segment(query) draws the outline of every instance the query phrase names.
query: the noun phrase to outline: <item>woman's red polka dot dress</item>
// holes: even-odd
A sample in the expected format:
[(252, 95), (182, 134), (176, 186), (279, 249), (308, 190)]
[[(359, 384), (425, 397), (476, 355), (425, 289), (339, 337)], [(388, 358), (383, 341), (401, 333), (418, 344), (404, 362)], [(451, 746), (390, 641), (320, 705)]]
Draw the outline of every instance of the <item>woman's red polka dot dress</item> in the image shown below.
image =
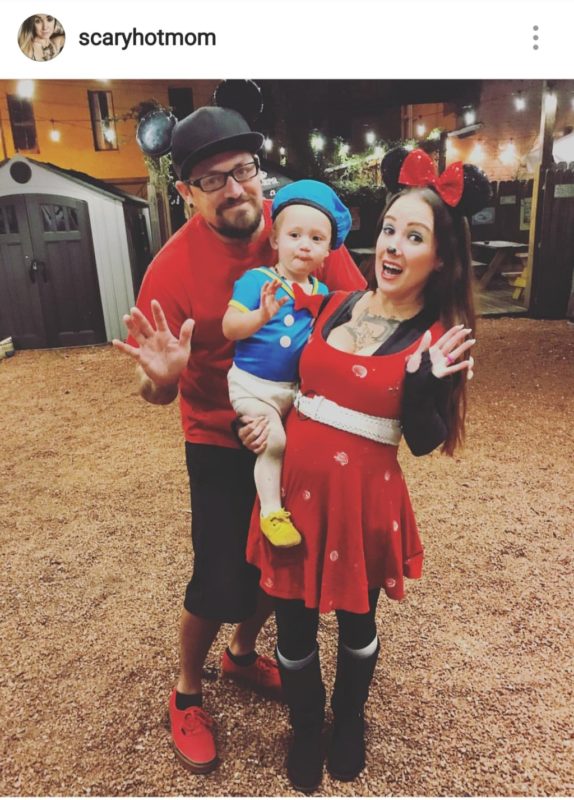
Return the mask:
[[(419, 578), (422, 570), (423, 550), (405, 481), (397, 459), (397, 447), (381, 443), (305, 418), (292, 408), (286, 423), (287, 441), (283, 467), (282, 488), (285, 508), (291, 512), (293, 522), (304, 538), (302, 544), (294, 548), (282, 549), (272, 546), (260, 532), (258, 503), (253, 512), (247, 547), (247, 559), (261, 570), (261, 586), (269, 595), (290, 599), (303, 599), (306, 606), (325, 612), (338, 608), (361, 614), (368, 611), (368, 590), (380, 586), (389, 598), (400, 600), (404, 595), (404, 577)], [(342, 406), (380, 417), (400, 418), (406, 356), (416, 350), (419, 340), (400, 352), (390, 355), (364, 356), (342, 352), (327, 344), (323, 331), (326, 321), (346, 298), (345, 294), (336, 292), (330, 299), (318, 319), (300, 362), (301, 390), (303, 394), (322, 395)], [(444, 331), (439, 322), (431, 327), (434, 342)]]

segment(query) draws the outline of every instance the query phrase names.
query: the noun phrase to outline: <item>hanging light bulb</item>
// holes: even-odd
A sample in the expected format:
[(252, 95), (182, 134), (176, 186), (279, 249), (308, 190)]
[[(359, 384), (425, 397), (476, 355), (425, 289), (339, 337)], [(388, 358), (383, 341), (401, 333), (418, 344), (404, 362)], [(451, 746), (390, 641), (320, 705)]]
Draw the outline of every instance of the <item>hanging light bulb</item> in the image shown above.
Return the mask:
[(55, 142), (59, 142), (61, 138), (61, 131), (55, 128), (54, 119), (50, 120), (52, 127), (49, 133), (49, 137), (51, 141)]
[(374, 145), (376, 140), (376, 134), (372, 131), (368, 131), (365, 135), (365, 139), (367, 144), (370, 146)]
[(264, 140), (264, 148), (267, 153), (268, 153), (272, 150), (273, 146), (273, 141), (268, 137), (267, 136)]
[(426, 131), (426, 126), (424, 122), (420, 116), (416, 126), (416, 133), (419, 138), (423, 137)]
[(455, 157), (458, 151), (457, 143), (449, 136), (446, 141), (446, 154), (449, 159), (451, 159)]
[(33, 80), (27, 80), (26, 79), (18, 81), (16, 91), (17, 95), (21, 98), (30, 100), (34, 97), (35, 83)]
[(473, 125), (476, 121), (476, 112), (471, 106), (464, 111), (464, 119), (465, 125), (469, 126)]
[(472, 162), (479, 162), (483, 160), (485, 155), (483, 147), (481, 143), (477, 142), (474, 146), (472, 150), (469, 155), (469, 160)]
[(315, 153), (321, 152), (324, 148), (325, 144), (325, 140), (320, 133), (315, 133), (311, 138), (311, 147)]
[(525, 110), (526, 106), (526, 99), (520, 90), (518, 91), (514, 99), (514, 103), (516, 111), (521, 111)]
[(286, 150), (284, 146), (281, 146), (279, 149), (279, 154), (282, 156), (286, 155)]
[(515, 144), (512, 139), (506, 144), (501, 146), (499, 156), (500, 161), (505, 165), (508, 166), (512, 165), (518, 157)]

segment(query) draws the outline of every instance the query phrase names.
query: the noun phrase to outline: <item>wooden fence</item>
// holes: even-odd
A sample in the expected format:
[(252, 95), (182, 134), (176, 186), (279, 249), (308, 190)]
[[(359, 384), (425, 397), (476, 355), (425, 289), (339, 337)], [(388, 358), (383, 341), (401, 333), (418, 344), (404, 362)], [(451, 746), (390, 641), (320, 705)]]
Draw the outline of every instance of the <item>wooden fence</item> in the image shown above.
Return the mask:
[(559, 165), (547, 170), (542, 179), (542, 205), (539, 218), (538, 245), (534, 252), (531, 293), (530, 311), (533, 316), (560, 319), (567, 315), (569, 307), (574, 312), (573, 276), (574, 272), (574, 170)]
[(498, 240), (528, 243), (530, 224), (530, 213), (532, 201), (533, 180), (492, 182), (493, 198), (488, 207), (474, 216), (471, 221), (471, 234), (473, 240)]

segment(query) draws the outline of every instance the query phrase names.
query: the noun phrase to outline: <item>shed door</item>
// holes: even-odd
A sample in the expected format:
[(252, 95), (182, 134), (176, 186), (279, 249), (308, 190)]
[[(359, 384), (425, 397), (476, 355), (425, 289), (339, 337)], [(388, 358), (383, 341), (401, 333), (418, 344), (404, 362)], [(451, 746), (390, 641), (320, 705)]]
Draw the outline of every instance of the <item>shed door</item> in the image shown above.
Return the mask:
[(87, 204), (83, 201), (61, 196), (28, 194), (0, 198), (0, 336), (12, 336), (17, 348), (66, 346), (92, 344), (105, 341), (105, 330), (90, 229)]

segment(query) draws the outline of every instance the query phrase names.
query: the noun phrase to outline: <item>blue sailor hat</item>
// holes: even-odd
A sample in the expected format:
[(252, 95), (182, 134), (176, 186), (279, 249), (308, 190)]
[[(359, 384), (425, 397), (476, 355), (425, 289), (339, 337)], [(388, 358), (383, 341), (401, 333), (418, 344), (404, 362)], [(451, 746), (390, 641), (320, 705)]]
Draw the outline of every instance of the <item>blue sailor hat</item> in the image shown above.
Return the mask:
[(331, 222), (332, 230), (331, 248), (336, 249), (341, 246), (350, 230), (352, 221), (350, 212), (337, 195), (327, 184), (313, 180), (301, 180), (286, 185), (279, 190), (275, 196), (272, 206), (272, 215), (273, 221), (283, 209), (290, 205), (307, 205), (315, 208), (323, 212)]

